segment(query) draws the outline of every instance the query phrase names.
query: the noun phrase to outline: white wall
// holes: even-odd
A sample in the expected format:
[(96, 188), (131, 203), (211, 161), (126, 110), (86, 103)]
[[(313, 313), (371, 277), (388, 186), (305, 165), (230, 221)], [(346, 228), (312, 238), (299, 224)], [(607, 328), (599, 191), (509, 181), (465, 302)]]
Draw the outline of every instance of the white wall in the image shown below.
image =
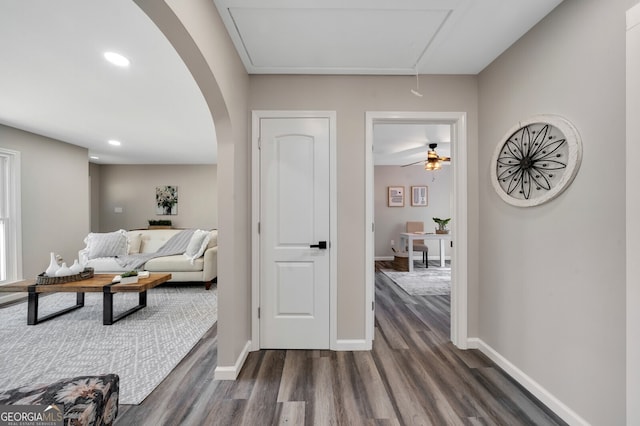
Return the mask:
[[(624, 425), (625, 421), (625, 169), (625, 12), (636, 0), (565, 0), (554, 11), (479, 75), (479, 120), (480, 244), (478, 255), (480, 260), (479, 338), (583, 418), (594, 425)], [(582, 165), (573, 184), (555, 200), (535, 208), (516, 208), (504, 203), (493, 190), (489, 178), (490, 159), (495, 147), (509, 128), (521, 120), (540, 113), (560, 114), (573, 122), (582, 136), (584, 151)]]
[(640, 119), (640, 54), (640, 3), (628, 12), (627, 17), (627, 93), (627, 107), (626, 184), (627, 213), (626, 211), (627, 261), (626, 275), (627, 283), (627, 395), (626, 399), (627, 407), (627, 425), (640, 425), (640, 356), (640, 307), (638, 303), (640, 299), (640, 261), (640, 224), (637, 219), (640, 215), (640, 195), (636, 186), (640, 179)]
[(89, 201), (88, 150), (79, 147), (10, 127), (0, 125), (0, 146), (21, 152), (21, 193), (23, 278), (32, 279), (45, 270), (49, 263), (49, 253), (53, 251), (59, 254), (70, 264), (77, 256), (77, 251), (83, 247), (83, 240), (89, 230)]
[[(147, 228), (149, 219), (170, 219), (175, 228), (190, 228), (213, 229), (217, 228), (218, 222), (217, 199), (217, 165), (100, 165), (99, 189), (100, 227), (101, 232), (107, 232), (119, 229), (132, 229)], [(178, 204), (177, 215), (163, 216), (156, 215), (155, 192), (156, 186), (170, 185), (178, 187)], [(115, 213), (116, 206), (123, 209), (123, 213)]]
[[(395, 240), (395, 250), (402, 250), (399, 244), (399, 234), (406, 231), (406, 221), (420, 221), (424, 223), (425, 231), (433, 233), (437, 226), (432, 217), (451, 218), (452, 189), (452, 178), (451, 167), (447, 165), (443, 166), (439, 171), (425, 171), (421, 164), (414, 166), (407, 167), (393, 166), (374, 166), (374, 211), (375, 233), (375, 257), (392, 257), (391, 240)], [(388, 186), (405, 186), (405, 207), (388, 207), (387, 190)], [(424, 207), (411, 206), (411, 186), (428, 186), (428, 205)], [(439, 242), (435, 241), (426, 241), (429, 248), (429, 259), (439, 259)], [(450, 257), (450, 248), (446, 245), (445, 255)]]
[(213, 117), (218, 145), (218, 179), (221, 184), (218, 189), (219, 223), (218, 245), (218, 296), (220, 301), (218, 313), (218, 366), (216, 371), (225, 371), (230, 376), (237, 374), (237, 366), (241, 364), (250, 339), (251, 321), (251, 299), (250, 272), (246, 265), (250, 256), (250, 204), (249, 183), (252, 177), (249, 162), (249, 115), (247, 106), (249, 78), (227, 33), (213, 2), (209, 0), (192, 0), (187, 2), (179, 0), (134, 0), (162, 31), (184, 61), (201, 90)]

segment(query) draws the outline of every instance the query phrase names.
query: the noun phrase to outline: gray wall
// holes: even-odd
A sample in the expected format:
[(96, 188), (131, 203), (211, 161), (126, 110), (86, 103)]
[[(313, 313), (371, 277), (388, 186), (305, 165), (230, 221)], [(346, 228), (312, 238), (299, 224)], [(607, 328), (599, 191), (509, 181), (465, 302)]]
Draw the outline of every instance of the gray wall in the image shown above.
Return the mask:
[(101, 166), (94, 163), (89, 163), (90, 196), (90, 228), (91, 232), (100, 232), (100, 182), (101, 178), (100, 174)]
[(34, 134), (9, 127), (0, 125), (0, 146), (21, 152), (21, 180), (22, 246), (23, 275), (24, 279), (33, 279), (47, 268), (51, 251), (60, 254), (70, 265), (76, 257), (77, 253), (84, 245), (82, 241), (89, 231), (89, 200), (88, 153), (86, 149)]
[(640, 424), (640, 364), (640, 307), (638, 303), (640, 296), (640, 264), (637, 260), (640, 258), (640, 224), (637, 219), (640, 215), (640, 194), (635, 185), (640, 181), (640, 146), (638, 142), (640, 138), (640, 76), (640, 3), (629, 12), (627, 20), (628, 31), (627, 36), (627, 112), (626, 117), (627, 121), (626, 178), (627, 186), (626, 190), (627, 210), (626, 226), (627, 246), (627, 367), (626, 375), (627, 379), (627, 424), (632, 425)]
[[(99, 175), (99, 227), (101, 232), (107, 232), (119, 229), (130, 229), (147, 228), (149, 219), (169, 219), (176, 228), (195, 228), (210, 229), (217, 228), (218, 223), (217, 200), (217, 165), (101, 165)], [(168, 216), (156, 215), (155, 194), (156, 186), (172, 185), (178, 187), (178, 214)], [(115, 207), (122, 207), (123, 213), (115, 213)]]
[[(424, 98), (418, 98), (409, 93), (416, 77), (404, 76), (298, 76), (252, 75), (250, 79), (249, 108), (261, 110), (333, 110), (337, 112), (338, 266), (338, 339), (365, 339), (365, 251), (363, 247), (365, 239), (365, 173), (365, 111), (467, 111), (469, 155), (469, 245), (472, 251), (477, 245), (477, 183), (475, 166), (477, 131), (477, 80), (475, 76), (421, 76), (420, 85)], [(477, 271), (474, 257), (470, 255), (469, 290), (470, 305), (474, 304)], [(475, 308), (470, 306), (470, 331), (474, 336), (475, 324)]]
[[(452, 189), (452, 178), (451, 167), (446, 165), (438, 171), (425, 171), (422, 165), (408, 167), (394, 166), (374, 166), (374, 204), (375, 240), (375, 257), (392, 257), (391, 240), (394, 240), (396, 250), (402, 250), (399, 244), (399, 234), (406, 231), (406, 221), (423, 221), (425, 232), (433, 233), (437, 225), (432, 219), (434, 217), (451, 218)], [(405, 186), (405, 207), (389, 207), (387, 199), (388, 186)], [(411, 186), (428, 186), (428, 205), (424, 207), (411, 206)], [(426, 241), (429, 248), (429, 259), (439, 259), (439, 243), (435, 241)], [(446, 256), (450, 256), (450, 249), (447, 243), (445, 251)]]
[[(479, 337), (486, 343), (592, 424), (625, 425), (625, 11), (638, 0), (567, 0), (479, 75), (479, 121), (480, 242)], [(508, 129), (520, 120), (541, 113), (559, 114), (573, 122), (582, 136), (584, 151), (582, 165), (573, 184), (557, 199), (538, 207), (518, 208), (505, 204), (494, 191), (489, 180), (490, 159), (496, 145)]]

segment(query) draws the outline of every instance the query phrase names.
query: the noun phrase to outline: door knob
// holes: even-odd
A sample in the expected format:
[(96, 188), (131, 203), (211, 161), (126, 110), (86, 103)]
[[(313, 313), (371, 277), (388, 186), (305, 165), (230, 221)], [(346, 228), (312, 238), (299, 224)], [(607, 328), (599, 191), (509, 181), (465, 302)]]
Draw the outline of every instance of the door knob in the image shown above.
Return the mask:
[(315, 244), (310, 245), (310, 248), (314, 248), (325, 249), (327, 248), (327, 242), (325, 241), (319, 241), (318, 244), (313, 245)]

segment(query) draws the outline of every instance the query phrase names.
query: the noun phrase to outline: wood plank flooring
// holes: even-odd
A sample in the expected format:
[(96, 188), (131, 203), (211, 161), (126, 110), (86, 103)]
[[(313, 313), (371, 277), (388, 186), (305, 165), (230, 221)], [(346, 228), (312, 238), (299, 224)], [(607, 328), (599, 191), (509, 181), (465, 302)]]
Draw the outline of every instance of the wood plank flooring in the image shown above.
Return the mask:
[[(372, 352), (334, 352), (330, 351), (266, 350), (250, 353), (237, 381), (216, 381), (212, 379), (217, 359), (217, 330), (215, 325), (161, 385), (139, 406), (121, 406), (116, 425), (442, 425), (556, 425), (564, 423), (477, 350), (457, 350), (449, 340), (449, 296), (409, 296), (382, 274), (376, 272), (376, 333)], [(376, 267), (390, 267), (383, 262), (376, 262)]]

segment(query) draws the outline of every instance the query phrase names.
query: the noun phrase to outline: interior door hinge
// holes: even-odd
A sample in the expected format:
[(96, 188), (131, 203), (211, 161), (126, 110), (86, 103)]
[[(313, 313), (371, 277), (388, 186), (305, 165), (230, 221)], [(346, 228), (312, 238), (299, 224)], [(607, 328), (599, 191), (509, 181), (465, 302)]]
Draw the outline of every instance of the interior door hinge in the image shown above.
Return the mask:
[(260, 227), (260, 222), (258, 222), (257, 227), (258, 234), (260, 234), (261, 226)]
[(372, 311), (375, 311), (375, 301), (372, 301)]
[(258, 319), (260, 319), (261, 310), (259, 306), (258, 309)]
[(372, 222), (372, 232), (375, 232), (375, 223)]
[(453, 241), (450, 241), (450, 247), (453, 247)]
[(261, 137), (259, 137), (258, 140), (258, 148), (260, 151), (261, 147)]

